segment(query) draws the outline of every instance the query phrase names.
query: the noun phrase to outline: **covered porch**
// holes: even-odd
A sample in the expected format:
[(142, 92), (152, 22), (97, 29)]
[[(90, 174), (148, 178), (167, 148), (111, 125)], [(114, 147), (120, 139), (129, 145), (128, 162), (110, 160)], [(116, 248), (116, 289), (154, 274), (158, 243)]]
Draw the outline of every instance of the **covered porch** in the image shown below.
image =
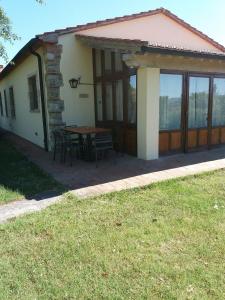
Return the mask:
[(106, 38), (77, 34), (75, 38), (84, 45), (93, 49), (93, 72), (95, 96), (95, 116), (96, 126), (103, 127), (108, 127), (112, 129), (117, 141), (117, 146), (121, 151), (145, 160), (153, 160), (172, 153), (185, 153), (213, 148), (225, 144), (225, 56), (221, 54), (208, 52), (166, 48), (155, 45), (151, 47), (146, 41)]

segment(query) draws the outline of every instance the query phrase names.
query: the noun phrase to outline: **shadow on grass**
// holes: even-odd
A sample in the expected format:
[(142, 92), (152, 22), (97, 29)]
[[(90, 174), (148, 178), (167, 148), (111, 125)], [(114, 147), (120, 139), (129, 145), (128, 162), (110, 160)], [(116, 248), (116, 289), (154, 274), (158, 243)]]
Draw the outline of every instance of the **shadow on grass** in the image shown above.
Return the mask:
[(35, 195), (29, 196), (26, 197), (27, 200), (34, 200), (39, 202), (40, 201), (47, 200), (45, 199), (57, 197), (61, 196), (69, 190), (66, 189), (64, 190), (52, 190), (41, 192)]
[(60, 184), (54, 179), (31, 162), (24, 156), (20, 153), (6, 140), (0, 136), (0, 204), (2, 204), (19, 199), (25, 198), (29, 200), (33, 200), (40, 201), (46, 198), (55, 197), (61, 195), (67, 191), (67, 190), (64, 186)]

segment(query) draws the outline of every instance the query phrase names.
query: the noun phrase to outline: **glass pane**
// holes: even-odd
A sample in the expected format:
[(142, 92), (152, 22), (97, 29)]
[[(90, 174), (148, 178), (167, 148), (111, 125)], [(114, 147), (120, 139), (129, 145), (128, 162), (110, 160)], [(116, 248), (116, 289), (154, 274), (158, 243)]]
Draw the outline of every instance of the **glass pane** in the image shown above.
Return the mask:
[(99, 82), (96, 86), (96, 94), (97, 110), (97, 119), (98, 121), (102, 121), (103, 120), (103, 116), (102, 101), (102, 84), (100, 83)]
[(106, 120), (113, 120), (113, 107), (112, 94), (113, 96), (112, 89), (112, 83), (107, 83), (106, 86), (106, 104), (105, 102), (106, 106)]
[(95, 51), (95, 55), (96, 71), (96, 76), (101, 76), (102, 72), (101, 65), (101, 50), (96, 49)]
[(1, 91), (0, 94), (0, 110), (2, 117), (4, 113), (3, 114), (3, 109), (2, 96)]
[(107, 50), (105, 52), (105, 71), (107, 72), (111, 72), (112, 68), (112, 62), (111, 55), (111, 51)]
[(30, 107), (31, 111), (34, 110), (38, 110), (39, 106), (38, 99), (38, 93), (37, 88), (36, 75), (32, 76), (28, 78), (29, 91), (30, 103)]
[(4, 90), (4, 95), (5, 109), (5, 114), (7, 118), (8, 116), (8, 105), (7, 101), (8, 103), (7, 97), (6, 90)]
[(130, 76), (128, 91), (128, 122), (132, 124), (135, 124), (136, 122), (136, 87), (136, 75), (132, 75), (134, 76)]
[(9, 90), (10, 103), (11, 117), (14, 118), (15, 116), (15, 105), (14, 94), (13, 87), (10, 87)]
[(122, 55), (121, 53), (117, 53), (116, 51), (115, 56), (115, 69), (118, 73), (118, 71), (122, 71), (123, 69)]
[(182, 75), (170, 74), (161, 74), (160, 77), (160, 130), (176, 130), (181, 128), (181, 117), (182, 97), (182, 82), (183, 80)]
[(116, 120), (119, 121), (123, 121), (123, 82), (122, 80), (118, 80), (117, 82), (116, 80)]
[(212, 126), (224, 126), (225, 124), (225, 79), (223, 78), (216, 78), (215, 80), (214, 78), (213, 91), (213, 105), (212, 122)]
[(189, 104), (188, 111), (189, 109), (188, 116), (188, 127), (191, 128), (207, 128), (208, 109), (209, 87), (209, 78), (194, 77), (190, 77), (189, 90)]

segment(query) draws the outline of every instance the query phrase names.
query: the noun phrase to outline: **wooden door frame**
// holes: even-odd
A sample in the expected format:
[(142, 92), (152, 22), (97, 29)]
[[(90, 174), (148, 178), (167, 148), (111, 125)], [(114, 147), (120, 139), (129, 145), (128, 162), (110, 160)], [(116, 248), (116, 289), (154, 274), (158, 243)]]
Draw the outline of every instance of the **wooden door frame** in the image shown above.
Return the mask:
[[(94, 91), (95, 113), (95, 122), (97, 126), (107, 127), (112, 128), (116, 128), (120, 127), (123, 131), (127, 130), (132, 129), (136, 130), (135, 136), (136, 142), (136, 150), (137, 148), (137, 99), (136, 102), (136, 123), (132, 124), (128, 122), (128, 94), (129, 78), (134, 75), (136, 76), (136, 98), (137, 96), (137, 70), (128, 68), (123, 62), (123, 69), (120, 71), (116, 71), (115, 60), (115, 52), (111, 51), (111, 67), (112, 73), (105, 73), (105, 51), (100, 49), (101, 53), (101, 76), (96, 76), (96, 49), (92, 48), (93, 66)], [(123, 82), (123, 121), (118, 121), (116, 117), (116, 87), (115, 83), (120, 80)], [(106, 120), (106, 84), (111, 82), (112, 86), (112, 98), (113, 116), (113, 120)], [(101, 82), (102, 88), (102, 119), (100, 122), (98, 119), (98, 112), (97, 99), (96, 84)], [(125, 144), (125, 136), (124, 140), (123, 144)]]
[[(186, 153), (190, 152), (190, 148), (189, 150), (188, 145), (189, 139), (188, 141), (189, 122), (188, 124), (189, 118), (188, 119), (189, 113), (189, 100), (190, 82), (190, 78), (192, 77), (203, 78), (207, 78), (209, 79), (208, 100), (207, 123), (207, 127), (205, 128), (192, 128), (197, 130), (198, 131), (202, 129), (207, 129), (207, 143), (206, 148), (208, 148), (209, 150), (210, 145), (211, 129), (212, 109), (211, 110), (212, 105), (211, 103), (212, 101), (211, 94), (213, 90), (212, 87), (212, 77), (210, 74), (195, 72), (186, 72), (186, 84), (185, 105), (185, 128), (184, 141), (185, 139), (184, 148), (184, 152)], [(199, 146), (199, 135), (197, 135), (197, 149)]]
[[(185, 133), (186, 115), (186, 73), (185, 71), (177, 70), (173, 70), (161, 69), (160, 72), (160, 74), (174, 75), (181, 75), (182, 77), (182, 93), (181, 98), (182, 96), (181, 103), (181, 120), (180, 129), (175, 130), (171, 130), (174, 132), (178, 131), (181, 132), (181, 149), (180, 151), (184, 152), (185, 150)], [(161, 133), (166, 132), (168, 133), (172, 131), (170, 130), (162, 130), (158, 132)], [(169, 135), (169, 146), (171, 143), (171, 135)]]

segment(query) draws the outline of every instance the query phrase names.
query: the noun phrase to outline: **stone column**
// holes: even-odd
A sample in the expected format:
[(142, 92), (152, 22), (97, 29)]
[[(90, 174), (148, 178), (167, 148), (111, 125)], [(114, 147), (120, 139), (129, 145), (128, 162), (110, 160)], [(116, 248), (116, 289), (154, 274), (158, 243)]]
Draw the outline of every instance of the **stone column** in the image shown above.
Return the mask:
[(63, 84), (63, 79), (62, 75), (60, 71), (60, 64), (62, 49), (62, 45), (58, 45), (58, 34), (48, 34), (42, 37), (42, 39), (44, 42), (44, 54), (45, 74), (46, 90), (47, 96), (46, 103), (48, 115), (48, 120), (49, 134), (50, 140), (52, 135), (51, 133), (55, 129), (60, 128), (64, 126), (65, 124), (62, 119), (62, 113), (64, 109), (64, 102), (60, 96), (60, 88)]
[(138, 85), (137, 89), (138, 93), (137, 100), (137, 128), (138, 150), (138, 158), (149, 160), (157, 159), (159, 155), (159, 101), (160, 79), (160, 69), (156, 68), (140, 67), (138, 70)]

